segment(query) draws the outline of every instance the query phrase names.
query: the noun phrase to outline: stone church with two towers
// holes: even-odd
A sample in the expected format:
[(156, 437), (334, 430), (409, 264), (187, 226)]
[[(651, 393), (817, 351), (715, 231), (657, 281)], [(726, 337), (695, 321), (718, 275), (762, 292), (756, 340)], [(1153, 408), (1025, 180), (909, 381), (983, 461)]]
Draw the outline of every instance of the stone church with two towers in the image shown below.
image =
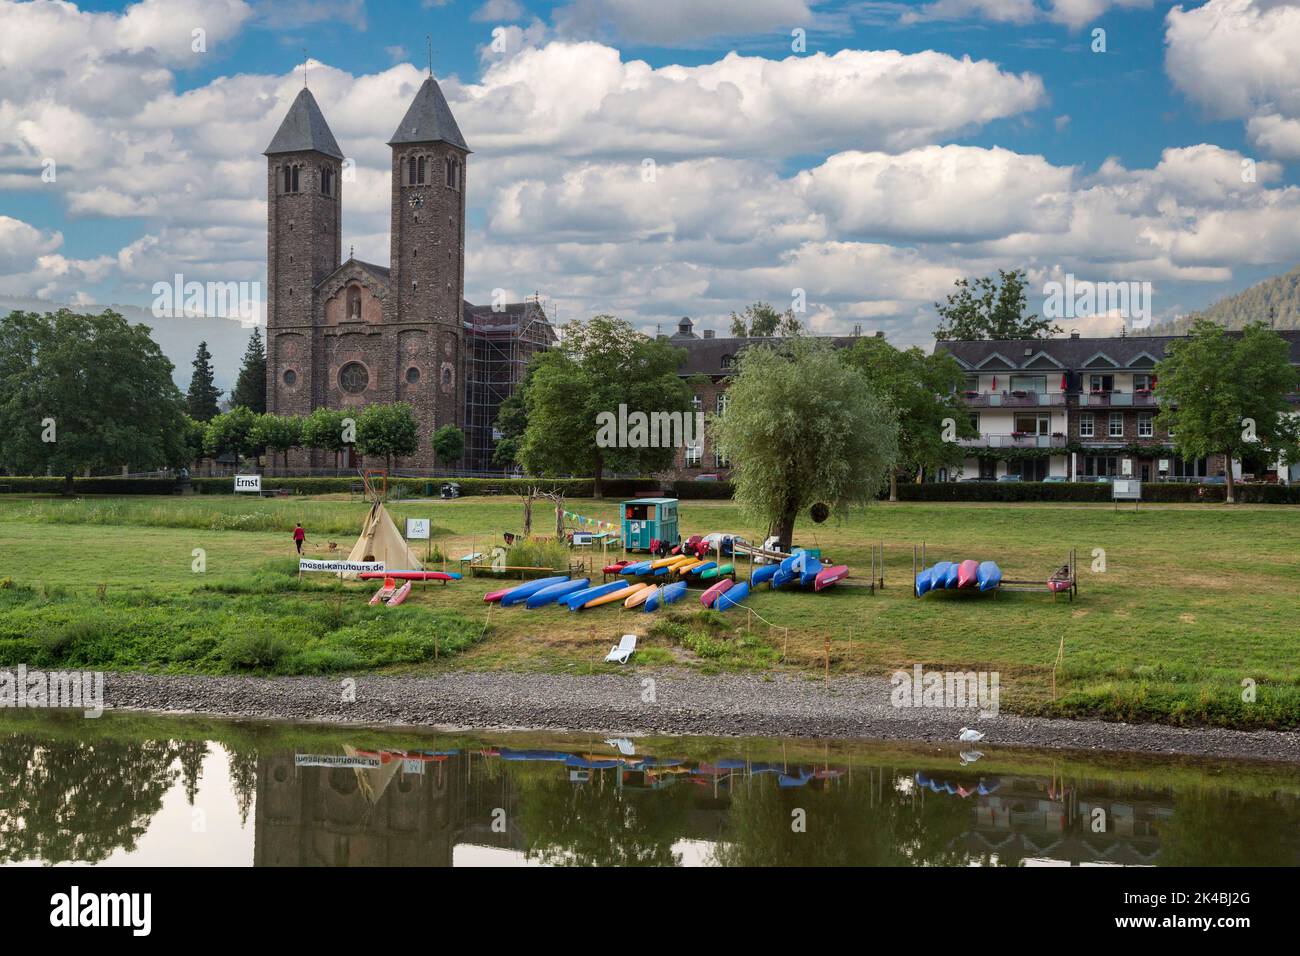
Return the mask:
[[(391, 212), (390, 263), (387, 267), (342, 256), (342, 191), (345, 158), (312, 94), (306, 87), (298, 94), (266, 151), (268, 208), (267, 408), (273, 414), (305, 416), (318, 407), (359, 411), (370, 403), (409, 402), (419, 423), (419, 449), (414, 456), (393, 462), (396, 469), (429, 469), (435, 465), (430, 439), (435, 429), (451, 423), (466, 433), (466, 455), (460, 466), (473, 471), (491, 471), (496, 410), (522, 378), (529, 355), (554, 344), (555, 334), (537, 297), (521, 302), (478, 307), (466, 302), (463, 294), (468, 146), (434, 77), (427, 77), (391, 138)], [(332, 466), (333, 455), (305, 451), (289, 458), (295, 469)], [(347, 466), (356, 468), (360, 459), (351, 454)]]

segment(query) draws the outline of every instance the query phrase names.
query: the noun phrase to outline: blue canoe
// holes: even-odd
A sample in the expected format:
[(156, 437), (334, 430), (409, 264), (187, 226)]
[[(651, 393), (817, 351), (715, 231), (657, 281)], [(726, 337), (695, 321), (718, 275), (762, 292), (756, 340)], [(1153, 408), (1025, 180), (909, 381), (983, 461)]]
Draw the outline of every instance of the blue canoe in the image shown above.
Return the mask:
[(674, 602), (685, 595), (687, 588), (686, 582), (678, 582), (657, 589), (642, 605), (644, 611), (651, 612), (666, 604)]
[(548, 586), (535, 592), (526, 598), (526, 607), (530, 609), (541, 607), (555, 602), (560, 598), (589, 587), (590, 581), (586, 577), (562, 582)]
[(522, 602), (535, 593), (547, 587), (570, 580), (566, 576), (561, 575), (538, 579), (518, 586), (506, 592), (502, 597), (500, 602), (502, 606), (508, 606)]
[(933, 568), (928, 569), (924, 569), (916, 575), (915, 582), (915, 592), (917, 597), (921, 597), (930, 590), (932, 585), (931, 581)]
[(779, 570), (779, 565), (773, 564), (756, 568), (751, 575), (750, 581), (751, 587), (757, 587), (760, 583), (768, 582), (774, 577)]
[(955, 562), (949, 562), (944, 577), (944, 587), (947, 589), (956, 589), (958, 584), (960, 564)]
[(770, 581), (770, 589), (776, 590), (796, 577), (795, 572), (780, 566), (777, 571), (772, 577)]
[(692, 569), (686, 573), (688, 574), (697, 576), (704, 572), (717, 567), (717, 563), (713, 561), (709, 561)]
[(803, 563), (800, 575), (800, 582), (801, 586), (808, 587), (814, 584), (818, 575), (823, 569), (822, 563), (815, 557), (808, 555)]
[(789, 556), (781, 561), (779, 567), (785, 571), (792, 571), (796, 570), (796, 562), (800, 563), (800, 556), (804, 553), (804, 549), (795, 549)]
[(573, 611), (578, 611), (589, 601), (617, 591), (628, 590), (631, 586), (629, 582), (615, 581), (604, 584), (593, 586), (567, 595), (560, 598), (558, 603), (565, 604)]
[(992, 561), (984, 561), (979, 564), (977, 571), (977, 584), (980, 591), (985, 591), (993, 589), (999, 586), (1002, 576), (1002, 572), (996, 563)]
[(618, 572), (622, 575), (638, 575), (650, 572), (650, 561), (643, 561), (626, 566)]
[(748, 583), (741, 581), (719, 595), (713, 606), (716, 611), (724, 611), (741, 603), (749, 595), (750, 587)]

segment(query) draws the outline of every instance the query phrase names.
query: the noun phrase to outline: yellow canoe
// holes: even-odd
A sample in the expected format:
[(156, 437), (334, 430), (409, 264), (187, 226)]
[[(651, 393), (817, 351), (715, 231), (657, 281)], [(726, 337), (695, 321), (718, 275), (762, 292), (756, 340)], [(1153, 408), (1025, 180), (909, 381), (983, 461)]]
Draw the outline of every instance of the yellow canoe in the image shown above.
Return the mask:
[(685, 556), (678, 555), (671, 556), (653, 561), (649, 567), (653, 570), (663, 567), (667, 567), (685, 560)]
[(658, 586), (647, 585), (634, 594), (627, 597), (624, 603), (624, 608), (631, 608), (639, 606), (658, 590)]
[(692, 559), (674, 566), (671, 572), (681, 575), (689, 573), (693, 569), (706, 563), (705, 561), (697, 559)]
[(634, 594), (651, 586), (645, 583), (640, 583), (593, 599), (581, 606), (586, 609), (620, 600), (628, 599)]

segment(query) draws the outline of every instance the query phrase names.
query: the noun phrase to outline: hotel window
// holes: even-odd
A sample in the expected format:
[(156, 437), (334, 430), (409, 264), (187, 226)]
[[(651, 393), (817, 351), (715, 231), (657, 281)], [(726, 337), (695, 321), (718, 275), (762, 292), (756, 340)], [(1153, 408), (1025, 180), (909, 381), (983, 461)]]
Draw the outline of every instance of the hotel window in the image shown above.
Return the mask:
[(1139, 438), (1149, 438), (1154, 436), (1154, 431), (1153, 416), (1148, 413), (1144, 414), (1139, 414), (1137, 422), (1137, 432)]
[(699, 443), (687, 445), (685, 451), (685, 461), (686, 467), (694, 468), (700, 466), (702, 459), (702, 446)]
[(1088, 413), (1081, 413), (1079, 420), (1079, 436), (1082, 438), (1090, 438), (1094, 437), (1094, 418), (1092, 414)]
[(1135, 373), (1133, 377), (1133, 386), (1135, 391), (1144, 390), (1151, 390), (1153, 387), (1153, 376), (1145, 373)]
[(1122, 438), (1124, 434), (1124, 417), (1122, 412), (1112, 412), (1109, 417), (1108, 430), (1108, 437), (1115, 438)]
[(1113, 390), (1113, 375), (1105, 374), (1094, 374), (1090, 376), (1090, 390), (1093, 392), (1109, 392)]
[(971, 392), (978, 392), (980, 387), (979, 375), (973, 375), (971, 376), (967, 376), (965, 382), (965, 390)]
[(1011, 375), (1010, 380), (1010, 391), (1023, 391), (1041, 394), (1046, 392), (1046, 376), (1028, 375)]
[(1018, 433), (1033, 435), (1046, 435), (1050, 433), (1050, 416), (1046, 414), (1036, 415), (1016, 415), (1014, 419), (1013, 430)]

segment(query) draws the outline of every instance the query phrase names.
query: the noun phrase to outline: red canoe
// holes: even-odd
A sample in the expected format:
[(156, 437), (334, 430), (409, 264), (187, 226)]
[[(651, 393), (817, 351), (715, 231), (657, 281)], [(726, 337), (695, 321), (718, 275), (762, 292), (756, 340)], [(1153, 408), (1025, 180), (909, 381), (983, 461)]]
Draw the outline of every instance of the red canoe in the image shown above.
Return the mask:
[(486, 593), (483, 599), (485, 603), (492, 603), (499, 602), (502, 598), (511, 588), (505, 588), (497, 591)]
[(626, 560), (623, 560), (607, 565), (603, 567), (603, 572), (609, 574), (615, 574), (632, 562)]
[(701, 604), (707, 608), (712, 607), (717, 598), (723, 593), (732, 587), (735, 582), (730, 578), (725, 578), (707, 589), (701, 597)]
[(958, 588), (966, 588), (975, 587), (977, 583), (978, 567), (978, 562), (969, 559), (961, 562), (958, 568)]
[(838, 565), (825, 568), (815, 576), (815, 591), (822, 591), (848, 576), (849, 570), (848, 565)]
[(363, 580), (392, 578), (397, 580), (424, 581), (430, 580), (445, 581), (459, 580), (462, 575), (436, 571), (409, 571), (369, 572), (360, 573), (359, 578)]

